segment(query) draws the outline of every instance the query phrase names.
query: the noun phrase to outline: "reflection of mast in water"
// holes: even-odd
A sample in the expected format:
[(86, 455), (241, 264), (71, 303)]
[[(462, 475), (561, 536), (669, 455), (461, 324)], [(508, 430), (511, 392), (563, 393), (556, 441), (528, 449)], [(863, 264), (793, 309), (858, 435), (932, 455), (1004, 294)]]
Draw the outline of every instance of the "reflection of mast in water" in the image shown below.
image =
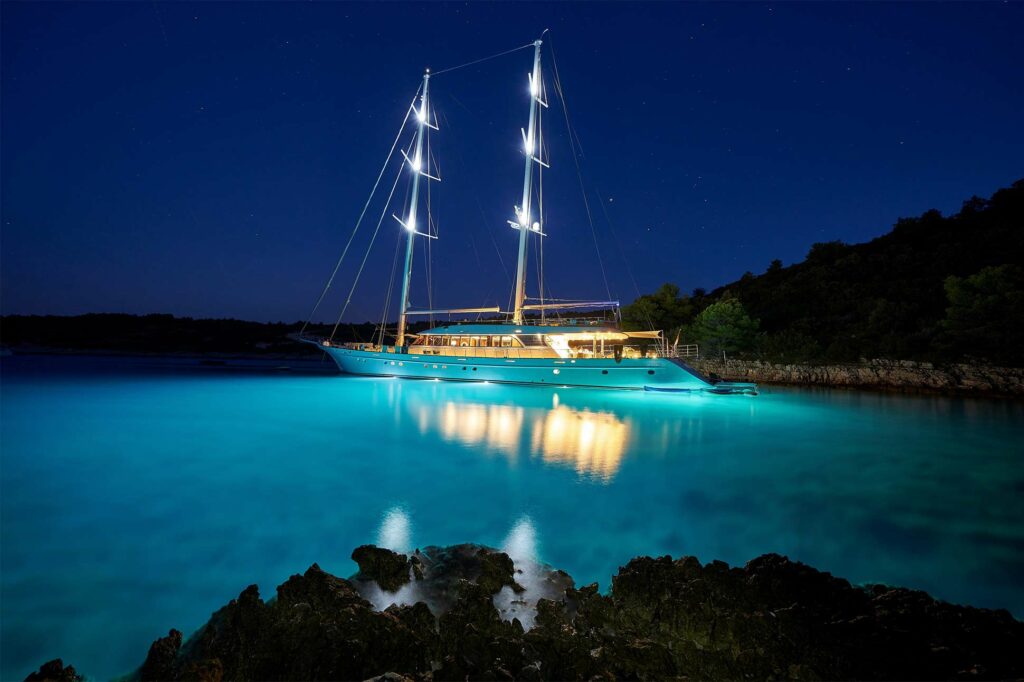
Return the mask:
[(472, 446), (484, 445), (487, 449), (499, 451), (512, 458), (519, 454), (525, 435), (531, 454), (540, 456), (545, 463), (571, 466), (581, 475), (609, 482), (618, 471), (630, 434), (630, 426), (612, 413), (573, 409), (556, 403), (554, 409), (536, 410), (510, 405), (471, 403), (448, 401), (441, 406), (422, 405), (416, 416), (421, 433), (435, 427), (444, 439)]

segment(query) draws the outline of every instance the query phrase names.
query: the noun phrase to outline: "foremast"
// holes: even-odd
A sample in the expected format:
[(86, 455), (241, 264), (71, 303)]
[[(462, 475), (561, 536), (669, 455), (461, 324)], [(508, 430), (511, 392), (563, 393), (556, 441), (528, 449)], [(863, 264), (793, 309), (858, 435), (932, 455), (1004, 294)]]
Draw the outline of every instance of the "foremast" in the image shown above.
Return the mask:
[(508, 221), (511, 226), (520, 231), (514, 298), (513, 323), (518, 325), (523, 323), (523, 307), (525, 299), (525, 283), (528, 236), (531, 231), (542, 235), (542, 224), (543, 216), (539, 216), (537, 221), (532, 221), (531, 208), (533, 187), (534, 163), (546, 165), (540, 158), (539, 149), (542, 143), (539, 110), (539, 106), (548, 106), (542, 99), (541, 51), (542, 41), (539, 39), (534, 42), (535, 52), (533, 70), (529, 78), (531, 99), (528, 128), (522, 131), (525, 155), (525, 167), (522, 200), (520, 206), (516, 207), (516, 221)]
[(430, 73), (428, 68), (424, 74), (420, 98), (421, 102), (419, 109), (415, 111), (417, 122), (417, 131), (413, 156), (404, 155), (413, 173), (410, 199), (405, 220), (398, 220), (407, 231), (407, 237), (400, 304), (400, 308), (396, 340), (396, 346), (403, 347), (405, 342), (409, 304), (409, 293), (411, 281), (415, 237), (419, 234), (430, 238), (429, 229), (426, 234), (418, 232), (416, 224), (419, 194), (420, 177), (427, 174), (423, 169), (424, 164), (423, 153), (424, 141), (429, 122), (428, 96)]

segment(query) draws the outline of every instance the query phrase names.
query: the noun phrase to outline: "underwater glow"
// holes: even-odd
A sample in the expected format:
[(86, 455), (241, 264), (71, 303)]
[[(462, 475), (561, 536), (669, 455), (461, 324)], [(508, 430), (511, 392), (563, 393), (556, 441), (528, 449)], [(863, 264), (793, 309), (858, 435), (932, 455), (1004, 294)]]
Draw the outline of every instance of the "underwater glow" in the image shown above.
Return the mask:
[(536, 530), (529, 516), (523, 516), (516, 523), (500, 548), (512, 559), (515, 571), (515, 581), (526, 590), (518, 595), (511, 587), (505, 586), (494, 596), (493, 601), (502, 618), (509, 621), (517, 617), (527, 631), (533, 626), (536, 615), (536, 603), (541, 598), (552, 598), (557, 596), (545, 592), (538, 557)]
[(381, 523), (376, 542), (377, 546), (389, 549), (399, 553), (407, 553), (412, 549), (411, 540), (411, 526), (408, 515), (402, 507), (397, 506), (389, 509), (385, 514)]
[[(20, 679), (57, 654), (95, 679), (109, 679), (138, 667), (140, 653), (172, 626), (189, 633), (251, 583), (268, 598), (278, 584), (314, 563), (339, 576), (353, 575), (352, 549), (373, 542), (397, 548), (470, 542), (512, 549), (524, 574), (526, 556), (569, 572), (580, 586), (596, 581), (607, 591), (610, 577), (634, 555), (692, 555), (741, 565), (761, 553), (777, 552), (856, 582), (875, 581), (927, 590), (939, 599), (1024, 613), (1024, 498), (1024, 465), (1018, 447), (1024, 436), (1024, 405), (1008, 401), (768, 388), (757, 399), (346, 377), (197, 366), (194, 360), (15, 357), (1, 358), (0, 515), (3, 549), (0, 679)], [(377, 608), (416, 599), (414, 593), (375, 594)]]

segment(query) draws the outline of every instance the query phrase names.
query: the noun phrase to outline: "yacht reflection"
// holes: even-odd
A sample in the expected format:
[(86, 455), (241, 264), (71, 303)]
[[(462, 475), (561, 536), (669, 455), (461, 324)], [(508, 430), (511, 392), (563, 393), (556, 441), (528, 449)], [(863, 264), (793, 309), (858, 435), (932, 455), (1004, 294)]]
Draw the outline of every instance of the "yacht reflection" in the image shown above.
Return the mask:
[[(520, 441), (522, 435), (525, 410), (521, 407), (508, 405), (491, 405), (476, 403), (458, 403), (451, 401), (445, 403), (441, 409), (439, 424), (441, 436), (450, 441), (454, 440), (470, 446), (484, 445), (490, 449), (498, 450), (514, 457), (518, 454)], [(426, 424), (430, 422), (429, 408), (423, 408), (421, 415), (421, 421), (425, 417)]]
[(416, 417), (421, 433), (436, 429), (444, 439), (500, 452), (514, 460), (526, 445), (530, 457), (539, 457), (546, 463), (574, 468), (578, 475), (610, 482), (618, 471), (630, 437), (630, 423), (619, 418), (611, 412), (577, 409), (558, 404), (557, 397), (551, 409), (536, 407), (526, 408), (516, 405), (447, 401), (441, 404), (419, 404)]

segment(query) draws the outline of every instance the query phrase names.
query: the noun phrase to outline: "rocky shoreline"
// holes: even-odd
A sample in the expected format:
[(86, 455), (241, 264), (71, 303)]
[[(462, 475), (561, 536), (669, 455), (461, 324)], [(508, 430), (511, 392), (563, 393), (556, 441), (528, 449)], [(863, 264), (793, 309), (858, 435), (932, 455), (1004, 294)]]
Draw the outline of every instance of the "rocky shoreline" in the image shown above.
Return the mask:
[(773, 384), (922, 392), (999, 397), (1024, 397), (1024, 368), (965, 364), (938, 364), (908, 361), (873, 360), (855, 364), (814, 365), (808, 364), (778, 364), (762, 361), (701, 359), (688, 362), (704, 374), (714, 374), (731, 381), (750, 381), (762, 384)]
[[(275, 598), (263, 600), (256, 585), (249, 586), (186, 641), (177, 629), (153, 643), (141, 666), (128, 680), (415, 680), (768, 679), (1004, 679), (1024, 676), (1024, 625), (1006, 612), (946, 604), (918, 591), (876, 585), (858, 586), (775, 554), (763, 555), (736, 569), (717, 561), (702, 565), (696, 558), (638, 557), (619, 569), (606, 596), (594, 584), (577, 588), (568, 574), (544, 565), (515, 563), (505, 553), (474, 545), (426, 548), (405, 556), (367, 544), (352, 553), (361, 570), (349, 580), (330, 575), (315, 565), (279, 586)], [(80, 680), (74, 669), (55, 659), (27, 678), (28, 682)]]

